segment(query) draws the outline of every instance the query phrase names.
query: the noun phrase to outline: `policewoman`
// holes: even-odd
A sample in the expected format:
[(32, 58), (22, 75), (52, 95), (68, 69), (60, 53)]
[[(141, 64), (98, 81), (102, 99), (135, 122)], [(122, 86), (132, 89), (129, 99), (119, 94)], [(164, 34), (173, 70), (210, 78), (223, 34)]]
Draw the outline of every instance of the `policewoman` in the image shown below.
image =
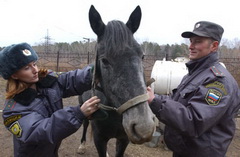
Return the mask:
[(173, 151), (173, 157), (224, 157), (233, 138), (235, 130), (235, 123), (234, 119), (240, 106), (239, 107), (240, 99), (239, 88), (237, 83), (231, 74), (219, 63), (218, 52), (217, 52), (224, 30), (220, 25), (206, 21), (201, 21), (196, 23), (192, 32), (191, 31), (183, 32), (182, 37), (190, 39), (189, 54), (190, 61), (186, 64), (188, 69), (188, 73), (182, 80), (179, 86), (174, 90), (172, 96), (158, 95), (154, 95), (152, 89), (148, 87), (150, 107), (158, 119), (166, 125), (164, 132), (164, 140), (169, 149)]
[(100, 101), (96, 96), (89, 99), (80, 106), (69, 107), (63, 108), (62, 98), (78, 95), (91, 88), (92, 74), (92, 68), (88, 66), (81, 70), (80, 69), (68, 72), (58, 75), (54, 73), (48, 73), (48, 71), (43, 69), (39, 70), (36, 64), (38, 56), (31, 46), (26, 43), (21, 43), (9, 46), (3, 49), (0, 53), (0, 75), (7, 80), (6, 97), (5, 106), (3, 112), (4, 126), (13, 134), (14, 152), (14, 157), (54, 157), (58, 156), (58, 150), (63, 139), (77, 131), (81, 125), (84, 119), (88, 117), (98, 109), (96, 104)]

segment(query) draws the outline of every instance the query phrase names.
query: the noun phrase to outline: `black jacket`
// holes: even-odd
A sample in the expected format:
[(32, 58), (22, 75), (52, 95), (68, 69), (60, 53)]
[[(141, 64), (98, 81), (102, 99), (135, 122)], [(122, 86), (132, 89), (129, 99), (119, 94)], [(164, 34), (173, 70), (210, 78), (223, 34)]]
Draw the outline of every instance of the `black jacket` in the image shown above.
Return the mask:
[(163, 95), (157, 95), (150, 105), (153, 112), (159, 120), (166, 124), (164, 135), (165, 141), (168, 147), (176, 154), (186, 157), (224, 157), (227, 151), (227, 149), (234, 135), (235, 129), (235, 124), (234, 119), (240, 106), (239, 104), (240, 100), (239, 88), (237, 83), (230, 73), (219, 62), (217, 52), (214, 52), (205, 57), (195, 61), (191, 61), (186, 64), (188, 68), (189, 72), (182, 80), (180, 84), (170, 97)]
[(14, 157), (54, 157), (58, 156), (58, 149), (63, 139), (77, 131), (86, 117), (84, 115), (81, 111), (79, 106), (69, 107), (63, 108), (62, 98), (76, 95), (80, 95), (85, 91), (90, 89), (92, 78), (91, 69), (89, 66), (81, 70), (80, 69), (62, 74), (57, 77), (52, 75), (49, 75), (41, 81), (37, 83), (37, 91), (27, 89), (13, 98), (15, 99), (6, 100), (5, 107), (3, 114), (4, 123), (7, 129), (13, 134), (14, 144)]

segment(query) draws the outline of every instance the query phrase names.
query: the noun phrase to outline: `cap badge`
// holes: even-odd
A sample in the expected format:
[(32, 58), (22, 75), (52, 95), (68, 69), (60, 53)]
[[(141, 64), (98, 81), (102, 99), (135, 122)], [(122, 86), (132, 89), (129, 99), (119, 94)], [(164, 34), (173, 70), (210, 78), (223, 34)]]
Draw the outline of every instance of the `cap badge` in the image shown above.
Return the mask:
[(31, 52), (29, 50), (25, 49), (22, 51), (25, 56), (30, 56), (31, 54)]
[(195, 28), (199, 28), (200, 27), (200, 23), (196, 24)]

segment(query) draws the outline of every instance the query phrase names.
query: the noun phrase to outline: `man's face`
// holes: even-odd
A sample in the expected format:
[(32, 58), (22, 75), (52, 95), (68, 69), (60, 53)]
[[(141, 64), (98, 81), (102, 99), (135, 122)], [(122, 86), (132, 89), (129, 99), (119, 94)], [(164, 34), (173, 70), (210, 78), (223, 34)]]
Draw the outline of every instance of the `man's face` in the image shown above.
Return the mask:
[(197, 36), (194, 36), (190, 38), (189, 55), (189, 59), (192, 60), (196, 60), (208, 55), (209, 54), (212, 52), (217, 51), (218, 45), (218, 41), (214, 41), (210, 38)]

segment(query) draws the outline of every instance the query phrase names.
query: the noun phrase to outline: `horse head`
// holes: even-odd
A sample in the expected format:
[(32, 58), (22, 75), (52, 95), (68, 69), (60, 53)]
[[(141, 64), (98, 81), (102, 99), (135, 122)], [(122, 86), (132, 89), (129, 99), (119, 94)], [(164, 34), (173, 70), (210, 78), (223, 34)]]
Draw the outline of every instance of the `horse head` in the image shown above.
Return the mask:
[(112, 107), (117, 109), (122, 116), (122, 123), (126, 133), (127, 133), (128, 137), (132, 143), (140, 144), (151, 140), (152, 134), (155, 128), (154, 117), (147, 102), (146, 87), (144, 77), (144, 71), (142, 62), (143, 54), (141, 47), (134, 38), (133, 35), (137, 30), (140, 24), (141, 18), (141, 10), (139, 6), (137, 6), (130, 16), (126, 24), (120, 21), (115, 20), (111, 21), (106, 25), (104, 24), (98, 11), (92, 5), (89, 11), (89, 19), (91, 27), (97, 36), (97, 43), (96, 47), (97, 51), (96, 60), (96, 76), (100, 83), (102, 89)]

